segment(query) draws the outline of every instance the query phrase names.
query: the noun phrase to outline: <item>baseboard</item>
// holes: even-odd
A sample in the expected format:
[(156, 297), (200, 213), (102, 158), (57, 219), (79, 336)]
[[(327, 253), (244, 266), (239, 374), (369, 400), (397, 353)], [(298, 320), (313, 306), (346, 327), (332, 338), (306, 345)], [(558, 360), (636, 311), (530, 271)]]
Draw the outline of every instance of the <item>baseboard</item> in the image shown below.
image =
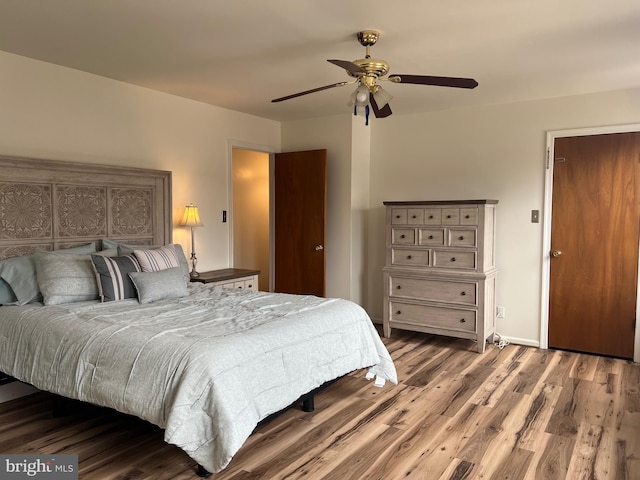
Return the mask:
[[(510, 344), (514, 344), (533, 347), (540, 348), (540, 342), (535, 340), (515, 337), (510, 337), (498, 334), (496, 335), (505, 340)], [(496, 341), (497, 344), (497, 338)]]
[(2, 403), (38, 392), (39, 390), (27, 384), (17, 381), (16, 381), (0, 386), (0, 403)]

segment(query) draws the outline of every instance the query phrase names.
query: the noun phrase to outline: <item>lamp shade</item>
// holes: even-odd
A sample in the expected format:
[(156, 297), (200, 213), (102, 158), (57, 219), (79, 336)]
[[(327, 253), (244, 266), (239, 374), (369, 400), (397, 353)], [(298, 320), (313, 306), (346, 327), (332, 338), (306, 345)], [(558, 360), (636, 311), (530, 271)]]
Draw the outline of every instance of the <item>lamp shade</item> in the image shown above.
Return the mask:
[(191, 204), (185, 207), (184, 216), (180, 224), (182, 226), (197, 227), (204, 226), (200, 219), (198, 207)]

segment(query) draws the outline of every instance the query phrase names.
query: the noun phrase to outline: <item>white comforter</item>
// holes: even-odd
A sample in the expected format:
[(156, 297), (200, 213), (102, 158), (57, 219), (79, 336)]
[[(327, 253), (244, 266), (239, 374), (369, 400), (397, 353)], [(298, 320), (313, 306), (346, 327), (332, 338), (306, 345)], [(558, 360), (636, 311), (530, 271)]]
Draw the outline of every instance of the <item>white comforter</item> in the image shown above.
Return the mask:
[(323, 383), (357, 369), (367, 367), (381, 379), (397, 382), (393, 363), (364, 309), (346, 300), (257, 292), (226, 290), (202, 284), (191, 284), (189, 297), (141, 305), (135, 300), (108, 303), (86, 302), (56, 306), (0, 307), (0, 370), (44, 390), (111, 408), (143, 418), (165, 429), (165, 440), (180, 447), (191, 457), (213, 473), (223, 469), (242, 445), (260, 420), (280, 410)]

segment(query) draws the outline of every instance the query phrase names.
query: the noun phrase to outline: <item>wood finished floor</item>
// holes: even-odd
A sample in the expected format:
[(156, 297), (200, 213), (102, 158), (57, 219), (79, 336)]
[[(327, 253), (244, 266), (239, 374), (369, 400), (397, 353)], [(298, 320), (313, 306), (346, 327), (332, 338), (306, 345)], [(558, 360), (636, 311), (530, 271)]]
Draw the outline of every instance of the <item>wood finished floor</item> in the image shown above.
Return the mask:
[[(554, 479), (640, 479), (640, 365), (626, 361), (589, 355), (509, 345), (502, 350), (490, 345), (484, 354), (475, 353), (475, 345), (469, 341), (397, 331), (386, 342), (397, 367), (400, 383), (376, 389), (359, 371), (340, 380), (316, 397), (316, 412), (307, 414), (295, 408), (258, 427), (224, 472), (214, 475), (213, 479), (336, 479), (418, 479), (422, 480), (505, 479), (549, 480)], [(52, 395), (40, 393), (0, 405), (0, 453), (78, 453), (81, 480), (124, 480), (195, 479), (195, 464), (180, 449), (163, 443), (161, 430), (140, 420), (103, 409), (87, 409), (62, 418), (51, 418)]]

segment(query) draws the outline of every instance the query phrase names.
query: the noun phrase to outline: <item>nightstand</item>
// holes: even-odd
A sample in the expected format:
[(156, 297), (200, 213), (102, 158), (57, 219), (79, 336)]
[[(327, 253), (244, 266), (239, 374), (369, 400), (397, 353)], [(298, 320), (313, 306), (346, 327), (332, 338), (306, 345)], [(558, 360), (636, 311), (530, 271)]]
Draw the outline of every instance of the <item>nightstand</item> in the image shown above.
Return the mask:
[(258, 291), (258, 280), (259, 270), (255, 270), (231, 268), (217, 270), (204, 272), (200, 272), (198, 277), (191, 276), (190, 280), (193, 282), (212, 283), (223, 288), (231, 288)]

